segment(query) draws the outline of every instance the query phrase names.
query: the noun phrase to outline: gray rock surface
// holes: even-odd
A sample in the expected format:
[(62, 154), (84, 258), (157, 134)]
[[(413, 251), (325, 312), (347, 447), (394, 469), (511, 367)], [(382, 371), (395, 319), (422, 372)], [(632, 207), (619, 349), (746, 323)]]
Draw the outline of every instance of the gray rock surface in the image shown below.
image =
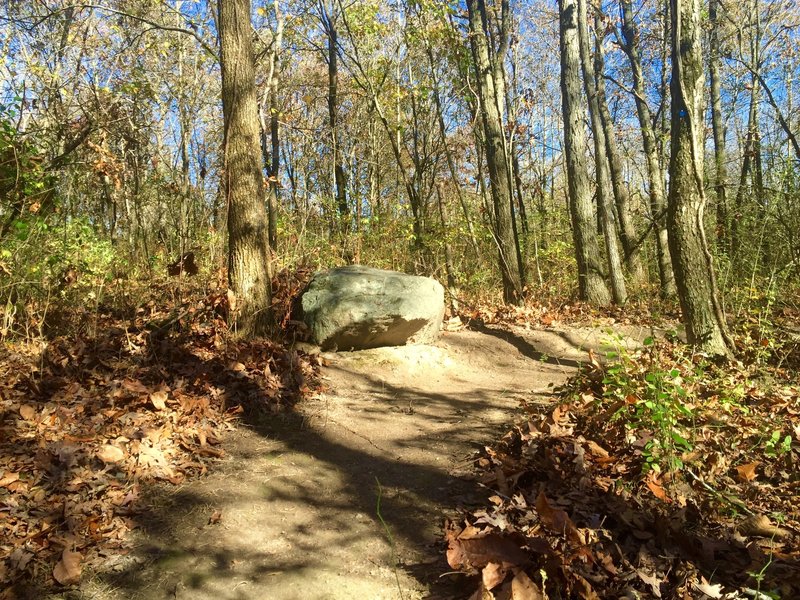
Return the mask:
[(444, 288), (434, 279), (362, 266), (347, 266), (315, 274), (302, 297), (303, 320), (310, 329), (312, 341), (326, 350), (346, 350), (405, 345), (409, 343), (429, 343), (437, 339), (444, 312)]

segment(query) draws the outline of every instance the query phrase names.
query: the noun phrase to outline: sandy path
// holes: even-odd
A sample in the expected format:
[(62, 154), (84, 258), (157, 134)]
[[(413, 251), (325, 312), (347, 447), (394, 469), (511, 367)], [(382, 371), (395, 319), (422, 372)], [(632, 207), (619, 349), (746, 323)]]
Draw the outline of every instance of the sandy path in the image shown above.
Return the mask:
[[(586, 353), (578, 348), (596, 344), (597, 332), (577, 330), (508, 333), (488, 330), (445, 333), (438, 345), (394, 348), (326, 355), (328, 363), (323, 372), (328, 389), (322, 396), (299, 407), (299, 414), (243, 426), (225, 442), (230, 456), (206, 478), (155, 493), (138, 534), (136, 552), (110, 563), (106, 572), (95, 576), (77, 597), (161, 599), (368, 599), (452, 597), (455, 576), (438, 578), (446, 568), (440, 543), (442, 521), (448, 509), (479, 499), (484, 492), (466, 477), (471, 455), (518, 416), (519, 399), (547, 401), (553, 385), (562, 384)], [(218, 523), (208, 524), (214, 513), (222, 515)]]

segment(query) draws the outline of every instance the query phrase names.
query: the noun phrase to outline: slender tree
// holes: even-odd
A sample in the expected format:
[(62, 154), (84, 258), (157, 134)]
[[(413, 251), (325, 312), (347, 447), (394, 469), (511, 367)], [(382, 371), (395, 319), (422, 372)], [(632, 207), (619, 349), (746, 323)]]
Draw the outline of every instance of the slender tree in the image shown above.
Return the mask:
[(596, 89), (598, 119), (603, 131), (608, 162), (610, 179), (616, 210), (618, 230), (628, 273), (633, 282), (641, 283), (647, 278), (640, 255), (640, 245), (637, 241), (636, 229), (634, 225), (630, 199), (623, 173), (623, 162), (617, 142), (617, 136), (606, 96), (605, 75), (605, 53), (603, 43), (606, 30), (605, 17), (598, 6), (590, 6), (594, 17), (594, 52), (593, 56), (594, 82)]
[(221, 54), (225, 168), (224, 183), (228, 206), (229, 284), (235, 298), (232, 315), (237, 332), (244, 337), (266, 335), (270, 329), (271, 274), (270, 253), (268, 242), (268, 217), (260, 156), (258, 104), (256, 95), (250, 0), (219, 0), (218, 21)]
[(498, 251), (500, 270), (502, 276), (504, 301), (515, 305), (522, 301), (524, 278), (518, 241), (514, 233), (512, 167), (509, 159), (509, 153), (503, 131), (503, 108), (505, 100), (505, 85), (503, 73), (503, 62), (507, 48), (507, 38), (508, 0), (502, 0), (501, 13), (501, 41), (498, 48), (490, 47), (486, 6), (484, 0), (468, 0), (469, 34), (478, 89), (480, 116), (483, 127), (485, 151), (494, 211), (493, 232)]
[(599, 248), (595, 234), (595, 217), (592, 205), (588, 170), (585, 162), (586, 152), (584, 121), (580, 76), (581, 66), (577, 0), (559, 0), (562, 109), (564, 125), (564, 143), (569, 202), (579, 281), (579, 298), (595, 305), (608, 305), (612, 299), (603, 277)]
[(328, 117), (334, 180), (334, 189), (341, 231), (346, 232), (350, 226), (350, 214), (347, 196), (347, 178), (344, 166), (340, 140), (338, 120), (339, 107), (338, 34), (338, 9), (333, 0), (320, 0), (319, 7), (322, 25), (326, 36), (326, 42), (328, 74), (328, 93), (327, 97)]
[(639, 46), (640, 35), (634, 19), (631, 0), (620, 0), (623, 26), (622, 30), (623, 34), (620, 44), (630, 63), (633, 81), (633, 94), (642, 136), (642, 143), (647, 167), (648, 189), (652, 222), (655, 234), (661, 297), (675, 296), (676, 291), (671, 261), (666, 224), (666, 197), (662, 164), (657, 137), (655, 132), (653, 115), (646, 98), (645, 83)]
[(688, 342), (709, 354), (728, 356), (731, 351), (724, 315), (717, 289), (713, 264), (704, 229), (704, 213), (706, 202), (703, 180), (703, 116), (704, 94), (703, 59), (701, 47), (700, 0), (671, 0), (672, 26), (671, 132), (670, 187), (668, 202), (668, 218), (670, 249)]
[(717, 238), (720, 248), (724, 249), (727, 243), (728, 229), (727, 198), (726, 186), (727, 182), (725, 142), (725, 133), (723, 121), (719, 67), (720, 57), (720, 48), (718, 11), (720, 4), (720, 0), (709, 0), (709, 18), (710, 22), (709, 39), (709, 69), (711, 104), (711, 114), (713, 137), (714, 142)]
[(268, 74), (266, 79), (264, 96), (259, 108), (259, 112), (261, 131), (261, 143), (264, 168), (268, 174), (268, 186), (267, 201), (269, 221), (269, 242), (270, 248), (273, 252), (277, 252), (277, 224), (278, 216), (280, 156), (280, 128), (278, 98), (278, 91), (280, 75), (279, 63), (282, 51), (283, 37), (285, 22), (278, 0), (273, 0), (273, 10), (275, 14), (276, 24), (267, 53)]
[(586, 0), (577, 0), (580, 52), (584, 86), (588, 101), (591, 127), (593, 134), (594, 152), (595, 156), (596, 192), (599, 215), (603, 230), (612, 294), (615, 303), (624, 304), (627, 299), (627, 294), (617, 240), (617, 224), (614, 219), (611, 203), (611, 186), (608, 154), (607, 149), (606, 131), (602, 124), (599, 105), (597, 81), (593, 63), (590, 55)]

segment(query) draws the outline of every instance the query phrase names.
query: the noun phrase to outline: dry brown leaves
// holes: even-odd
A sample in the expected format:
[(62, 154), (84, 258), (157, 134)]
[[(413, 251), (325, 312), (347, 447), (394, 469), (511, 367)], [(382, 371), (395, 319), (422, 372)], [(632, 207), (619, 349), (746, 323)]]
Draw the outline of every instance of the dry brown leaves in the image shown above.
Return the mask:
[(12, 598), (22, 584), (73, 586), (80, 581), (82, 570), (101, 564), (110, 554), (127, 552), (126, 534), (137, 525), (137, 502), (145, 484), (160, 481), (176, 484), (206, 472), (212, 462), (225, 454), (220, 441), (242, 412), (281, 410), (309, 392), (315, 377), (315, 360), (271, 341), (233, 342), (228, 337), (222, 315), (226, 296), (222, 290), (166, 310), (149, 303), (127, 319), (97, 313), (98, 335), (54, 338), (45, 344), (7, 344), (0, 360), (0, 591), (0, 598)]
[(510, 305), (497, 301), (482, 302), (475, 304), (463, 303), (458, 312), (463, 322), (490, 325), (520, 326), (525, 328), (536, 327), (549, 327), (561, 324), (586, 325), (597, 327), (611, 327), (618, 325), (645, 324), (649, 326), (654, 324), (653, 313), (661, 314), (664, 319), (673, 320), (679, 316), (676, 307), (668, 304), (655, 308), (653, 297), (658, 295), (656, 291), (652, 296), (643, 301), (631, 300), (624, 307), (612, 306), (599, 308), (580, 302), (528, 302), (521, 306)]
[[(769, 597), (786, 599), (800, 597), (800, 389), (795, 375), (768, 382), (758, 380), (756, 371), (738, 362), (718, 367), (682, 355), (659, 353), (657, 366), (643, 355), (632, 356), (624, 374), (593, 361), (563, 390), (561, 403), (544, 414), (529, 407), (530, 418), (481, 455), (477, 462), (479, 481), (495, 490), (489, 505), (446, 525), (447, 559), (453, 569), (480, 576), (474, 598), (676, 599)], [(677, 447), (679, 462), (669, 469), (666, 459), (648, 463), (660, 423), (636, 418), (655, 365), (664, 370), (682, 393), (681, 404), (691, 410), (675, 418), (674, 431), (691, 433), (691, 448)]]

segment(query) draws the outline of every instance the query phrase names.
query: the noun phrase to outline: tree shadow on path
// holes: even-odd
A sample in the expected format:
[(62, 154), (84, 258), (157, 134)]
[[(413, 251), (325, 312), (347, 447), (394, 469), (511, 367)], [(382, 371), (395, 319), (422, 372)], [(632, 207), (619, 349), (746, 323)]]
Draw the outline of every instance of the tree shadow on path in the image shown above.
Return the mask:
[[(178, 488), (152, 490), (146, 511), (137, 517), (140, 544), (133, 554), (96, 578), (95, 589), (103, 589), (107, 598), (212, 598), (216, 600), (246, 598), (454, 598), (463, 596), (462, 578), (440, 577), (447, 569), (440, 535), (446, 508), (471, 505), (484, 501), (489, 492), (464, 476), (469, 470), (471, 452), (481, 440), (487, 442), (510, 421), (519, 402), (500, 380), (483, 389), (466, 380), (453, 385), (452, 391), (436, 392), (391, 383), (376, 369), (349, 369), (345, 365), (328, 369), (341, 385), (353, 386), (303, 403), (302, 410), (273, 414), (261, 410), (264, 391), (245, 376), (234, 376), (219, 359), (202, 360), (180, 345), (165, 342), (155, 351), (174, 378), (204, 376), (243, 406), (243, 433), (235, 435), (231, 456), (207, 478)], [(514, 336), (499, 343), (517, 345), (524, 341)], [(521, 364), (532, 371), (539, 365), (529, 358)]]

